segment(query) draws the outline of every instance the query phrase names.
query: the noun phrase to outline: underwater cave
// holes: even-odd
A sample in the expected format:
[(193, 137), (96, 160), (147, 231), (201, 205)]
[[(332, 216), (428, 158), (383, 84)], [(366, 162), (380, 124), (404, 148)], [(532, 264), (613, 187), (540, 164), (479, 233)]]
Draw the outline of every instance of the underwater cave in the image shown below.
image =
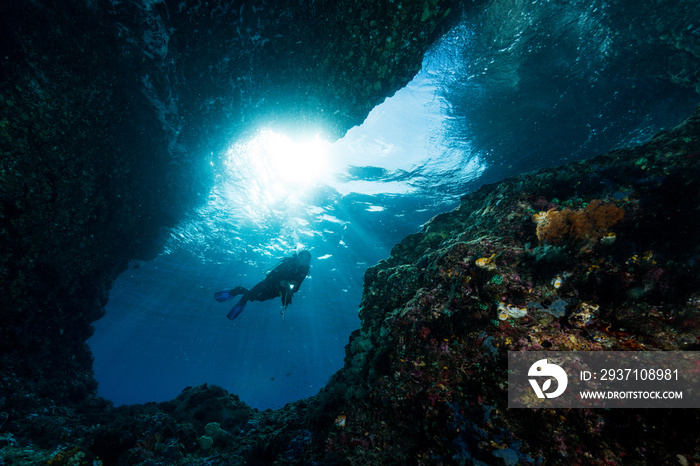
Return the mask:
[[(6, 1), (0, 8), (0, 286), (0, 464), (619, 464), (694, 464), (700, 457), (697, 405), (684, 409), (509, 409), (508, 351), (697, 351), (700, 346), (699, 222), (700, 131), (700, 13), (695, 2), (441, 0), (364, 2), (305, 0), (284, 5), (268, 1), (69, 0), (63, 3)], [(284, 265), (283, 259), (303, 250), (311, 252), (310, 269), (297, 293), (250, 300), (236, 319), (225, 319), (235, 301), (217, 303), (214, 292), (255, 285)]]

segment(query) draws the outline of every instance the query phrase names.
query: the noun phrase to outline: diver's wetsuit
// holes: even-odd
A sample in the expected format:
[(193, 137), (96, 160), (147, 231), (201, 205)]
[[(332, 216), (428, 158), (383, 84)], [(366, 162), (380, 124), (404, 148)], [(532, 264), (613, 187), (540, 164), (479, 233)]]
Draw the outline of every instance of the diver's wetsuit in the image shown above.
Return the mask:
[(311, 255), (308, 251), (304, 250), (290, 257), (284, 258), (281, 263), (268, 273), (265, 279), (249, 290), (243, 287), (239, 287), (229, 290), (222, 291), (215, 294), (215, 299), (220, 302), (227, 301), (238, 295), (243, 295), (227, 316), (230, 319), (235, 319), (243, 310), (248, 301), (265, 301), (280, 296), (284, 310), (291, 303), (293, 294), (299, 290), (301, 284), (308, 274)]

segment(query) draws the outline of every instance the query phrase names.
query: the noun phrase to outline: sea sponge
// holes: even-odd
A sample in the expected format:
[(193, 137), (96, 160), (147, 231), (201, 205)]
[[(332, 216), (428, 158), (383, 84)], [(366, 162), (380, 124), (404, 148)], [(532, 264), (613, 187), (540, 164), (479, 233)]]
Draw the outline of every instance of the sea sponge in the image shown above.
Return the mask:
[(206, 451), (210, 450), (213, 446), (213, 440), (211, 437), (207, 436), (202, 436), (198, 439), (202, 449)]
[[(210, 422), (204, 427), (206, 437), (211, 439), (213, 444), (220, 446), (225, 445), (231, 442), (232, 438), (231, 434), (228, 431), (224, 430), (218, 422)], [(200, 441), (201, 444), (201, 438)]]
[(571, 210), (566, 208), (560, 212), (553, 208), (546, 212), (541, 212), (533, 216), (533, 220), (537, 225), (536, 233), (539, 241), (551, 244), (558, 244), (570, 231), (570, 226), (568, 222), (568, 218), (571, 214)]
[(208, 437), (212, 438), (213, 442), (223, 437), (224, 438), (229, 436), (230, 434), (222, 428), (218, 422), (209, 422), (205, 427), (205, 432)]
[(583, 211), (573, 211), (571, 218), (572, 227), (571, 234), (574, 239), (586, 239), (590, 238), (599, 239), (608, 233), (608, 229), (622, 219), (624, 215), (624, 211), (612, 203), (604, 203), (599, 200), (594, 200), (587, 205)]
[(608, 235), (608, 229), (621, 220), (624, 215), (624, 210), (611, 203), (605, 203), (599, 200), (592, 200), (584, 209), (574, 210), (567, 208), (560, 211), (553, 209), (533, 215), (533, 220), (537, 225), (536, 233), (539, 241), (543, 243), (556, 244), (566, 239), (582, 242), (587, 246), (604, 236)]

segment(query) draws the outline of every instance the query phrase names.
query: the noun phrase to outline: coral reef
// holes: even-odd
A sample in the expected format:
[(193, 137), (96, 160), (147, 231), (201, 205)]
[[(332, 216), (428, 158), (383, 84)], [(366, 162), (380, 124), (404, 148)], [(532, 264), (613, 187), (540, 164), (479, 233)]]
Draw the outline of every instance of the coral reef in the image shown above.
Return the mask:
[[(700, 232), (695, 218), (700, 200), (697, 193), (700, 111), (683, 125), (642, 145), (583, 162), (515, 177), (465, 196), (458, 210), (434, 218), (420, 233), (407, 238), (393, 249), (391, 257), (367, 271), (361, 312), (362, 328), (354, 334), (347, 348), (346, 365), (325, 391), (342, 390), (343, 400), (335, 410), (347, 416), (343, 429), (331, 429), (326, 441), (326, 459), (350, 458), (349, 464), (465, 464), (619, 464), (630, 461), (645, 464), (698, 462), (700, 451), (697, 435), (681, 435), (681, 426), (698, 426), (697, 411), (611, 410), (509, 410), (506, 405), (507, 351), (696, 350), (700, 347), (698, 261), (698, 243), (688, 236), (677, 242), (677, 231), (665, 227), (690, 221), (695, 232)], [(564, 227), (544, 223), (538, 230), (530, 221), (544, 203)], [(658, 194), (667, 190), (688, 201), (680, 211), (658, 202)], [(531, 249), (530, 244), (547, 238), (560, 240), (556, 247), (548, 244)], [(615, 226), (616, 241), (600, 241)], [(656, 177), (651, 185), (645, 172)]]

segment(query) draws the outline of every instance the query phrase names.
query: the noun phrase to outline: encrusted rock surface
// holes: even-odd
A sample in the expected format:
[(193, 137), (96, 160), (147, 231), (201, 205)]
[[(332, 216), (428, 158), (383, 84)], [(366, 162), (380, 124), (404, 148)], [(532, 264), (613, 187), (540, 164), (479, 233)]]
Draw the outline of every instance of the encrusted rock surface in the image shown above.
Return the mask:
[[(669, 133), (661, 134), (642, 146), (621, 150), (583, 162), (517, 176), (465, 196), (457, 210), (434, 217), (423, 230), (394, 247), (390, 258), (367, 270), (361, 312), (362, 328), (354, 333), (347, 348), (346, 364), (325, 390), (342, 392), (343, 400), (335, 409), (345, 415), (345, 427), (332, 429), (326, 441), (327, 451), (340, 458), (350, 457), (353, 464), (392, 462), (396, 464), (453, 462), (579, 464), (692, 464), (700, 459), (697, 410), (507, 410), (507, 351), (615, 351), (670, 350), (697, 351), (700, 347), (700, 246), (696, 240), (700, 229), (700, 114), (698, 110), (693, 117)], [(567, 235), (538, 241), (538, 219), (565, 210), (578, 213), (579, 229), (570, 226)]]

